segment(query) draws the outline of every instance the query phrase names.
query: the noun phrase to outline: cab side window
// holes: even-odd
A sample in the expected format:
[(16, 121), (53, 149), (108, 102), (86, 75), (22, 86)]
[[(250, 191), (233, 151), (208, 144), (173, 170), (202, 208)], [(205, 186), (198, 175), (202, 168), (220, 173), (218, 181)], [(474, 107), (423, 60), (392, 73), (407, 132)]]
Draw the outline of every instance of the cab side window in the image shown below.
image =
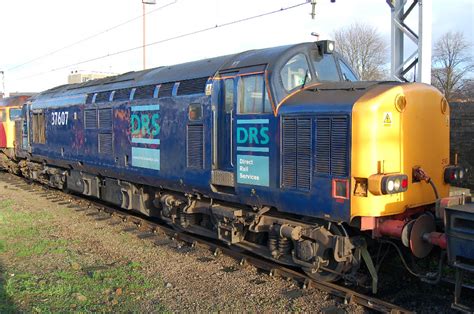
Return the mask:
[(33, 142), (35, 143), (44, 144), (46, 143), (45, 128), (45, 116), (43, 112), (39, 112), (41, 113), (33, 113), (32, 116), (32, 122)]
[(224, 88), (225, 92), (225, 112), (227, 113), (231, 112), (233, 108), (234, 98), (234, 80), (232, 79), (227, 79), (223, 82), (225, 82)]
[(21, 119), (21, 115), (22, 113), (21, 109), (10, 109), (9, 118), (12, 121)]
[(284, 87), (286, 91), (290, 91), (310, 81), (311, 81), (311, 75), (308, 64), (307, 60), (304, 54), (300, 53), (291, 58), (283, 67), (280, 72), (280, 76)]
[(358, 80), (355, 75), (345, 63), (340, 60), (339, 61), (341, 71), (343, 78), (344, 81), (356, 81)]
[(272, 109), (265, 86), (263, 75), (259, 74), (260, 75), (254, 75), (242, 76), (239, 80), (237, 87), (238, 87), (238, 114), (261, 113), (268, 113), (272, 111)]
[(6, 122), (6, 113), (5, 109), (0, 109), (0, 122)]

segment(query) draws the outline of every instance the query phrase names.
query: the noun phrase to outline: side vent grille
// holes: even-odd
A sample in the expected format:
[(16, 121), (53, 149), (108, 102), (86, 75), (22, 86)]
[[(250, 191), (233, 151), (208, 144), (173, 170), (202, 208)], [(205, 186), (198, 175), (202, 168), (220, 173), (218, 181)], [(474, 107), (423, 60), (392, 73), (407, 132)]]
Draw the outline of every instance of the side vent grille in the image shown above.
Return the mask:
[(172, 95), (173, 88), (175, 83), (173, 82), (169, 83), (166, 83), (162, 84), (159, 90), (158, 98), (167, 97), (171, 97)]
[(144, 86), (141, 86), (136, 89), (133, 99), (137, 100), (138, 99), (149, 99), (153, 98), (154, 92), (156, 85), (148, 85)]
[(131, 91), (131, 88), (127, 88), (125, 89), (120, 89), (115, 92), (114, 96), (113, 101), (120, 101), (129, 100)]
[(331, 142), (332, 142), (331, 151), (331, 169), (332, 175), (337, 176), (347, 176), (348, 172), (348, 119), (345, 117), (337, 117), (332, 119)]
[(104, 128), (111, 129), (112, 127), (112, 109), (108, 108), (107, 109), (103, 108), (105, 109), (99, 109), (99, 118), (98, 120), (99, 124), (99, 128)]
[(284, 117), (282, 121), (282, 186), (286, 188), (295, 188), (305, 190), (309, 190), (311, 186), (311, 166), (312, 144), (312, 118), (302, 118)]
[(283, 140), (282, 151), (282, 186), (288, 188), (296, 188), (297, 184), (296, 181), (297, 171), (296, 173), (297, 153), (297, 142), (296, 144), (297, 132), (296, 128), (297, 120), (294, 118), (283, 118), (282, 129), (282, 136)]
[(113, 154), (112, 141), (112, 134), (110, 133), (99, 133), (98, 136), (98, 141), (99, 153), (102, 154), (106, 154), (111, 156)]
[(326, 117), (316, 119), (316, 144), (315, 167), (315, 171), (317, 174), (321, 174), (337, 176), (348, 176), (348, 140), (349, 122), (347, 117)]
[(93, 129), (97, 128), (97, 110), (95, 109), (89, 109), (84, 111), (84, 121), (85, 129)]
[(331, 118), (317, 118), (316, 121), (316, 145), (315, 168), (315, 172), (322, 174), (330, 174), (331, 140)]
[(297, 165), (297, 188), (307, 190), (309, 190), (311, 186), (311, 182), (312, 146), (312, 118), (300, 118), (297, 122)]
[(200, 169), (204, 169), (204, 142), (203, 125), (188, 125), (187, 130), (187, 167), (191, 168)]
[(177, 94), (178, 96), (183, 95), (187, 95), (199, 93), (203, 93), (205, 92), (205, 88), (208, 78), (209, 77), (205, 77), (201, 78), (193, 79), (181, 81), (178, 89)]

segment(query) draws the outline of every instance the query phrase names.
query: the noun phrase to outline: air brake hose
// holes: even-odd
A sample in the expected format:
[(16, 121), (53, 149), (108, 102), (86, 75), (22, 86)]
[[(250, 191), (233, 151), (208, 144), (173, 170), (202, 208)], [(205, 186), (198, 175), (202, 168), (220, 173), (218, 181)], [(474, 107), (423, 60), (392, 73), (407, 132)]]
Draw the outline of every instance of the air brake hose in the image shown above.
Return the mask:
[(438, 191), (434, 183), (428, 175), (422, 168), (418, 166), (413, 169), (413, 177), (418, 180), (421, 181), (425, 181), (425, 182), (430, 184), (434, 192), (436, 199), (436, 212), (438, 212), (439, 208), (439, 200), (440, 202)]

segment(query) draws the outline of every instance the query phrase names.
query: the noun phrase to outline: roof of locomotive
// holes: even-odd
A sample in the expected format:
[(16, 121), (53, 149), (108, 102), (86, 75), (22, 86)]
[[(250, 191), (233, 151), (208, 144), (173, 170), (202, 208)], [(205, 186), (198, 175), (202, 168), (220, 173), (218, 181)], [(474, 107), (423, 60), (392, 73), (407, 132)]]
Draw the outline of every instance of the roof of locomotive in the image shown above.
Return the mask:
[(240, 53), (199, 60), (170, 66), (165, 66), (139, 71), (134, 71), (114, 76), (89, 81), (82, 83), (61, 85), (45, 91), (34, 97), (34, 101), (48, 100), (52, 98), (57, 98), (79, 96), (85, 100), (85, 96), (87, 93), (113, 90), (155, 84), (159, 84), (213, 76), (219, 71), (231, 71), (235, 68), (240, 68), (258, 65), (267, 65), (271, 66), (278, 63), (285, 56), (290, 52), (307, 50), (310, 47), (314, 47), (314, 42), (303, 43), (260, 49), (245, 51)]

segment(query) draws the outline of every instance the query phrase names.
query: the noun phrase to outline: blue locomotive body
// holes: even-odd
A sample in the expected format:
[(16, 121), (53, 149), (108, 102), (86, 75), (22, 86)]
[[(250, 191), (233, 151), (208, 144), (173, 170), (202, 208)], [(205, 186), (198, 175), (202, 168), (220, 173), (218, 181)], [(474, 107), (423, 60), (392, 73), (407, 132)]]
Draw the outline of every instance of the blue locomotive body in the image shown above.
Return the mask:
[[(343, 80), (340, 65), (344, 62), (335, 54), (327, 54), (321, 59), (321, 47), (313, 43), (304, 44), (266, 49), (163, 68), (159, 68), (81, 84), (62, 86), (41, 94), (33, 100), (29, 108), (30, 120), (34, 122), (40, 113), (45, 122), (44, 139), (30, 141), (32, 155), (49, 163), (53, 162), (70, 169), (154, 187), (160, 187), (183, 193), (197, 193), (206, 197), (255, 207), (270, 206), (281, 212), (348, 222), (350, 218), (349, 199), (333, 197), (332, 177), (349, 179), (350, 117), (354, 100), (338, 105), (328, 102), (294, 105), (277, 108), (279, 102), (291, 92), (300, 88), (302, 78), (307, 85), (321, 79)], [(314, 160), (316, 141), (312, 135), (317, 128), (318, 117), (340, 119), (341, 152), (339, 172), (333, 176), (329, 170), (318, 174)], [(328, 65), (321, 65), (321, 73), (316, 73), (317, 57)], [(280, 70), (291, 72), (283, 85)], [(36, 126), (29, 128), (33, 139)], [(292, 69), (288, 62), (297, 63)], [(327, 130), (322, 125), (321, 134)], [(282, 150), (287, 150), (283, 159)]]
[(447, 198), (449, 186), (464, 174), (462, 168), (449, 164), (449, 107), (440, 92), (426, 85), (391, 82), (360, 82), (340, 56), (332, 51), (334, 43), (322, 41), (257, 50), (167, 67), (161, 67), (87, 82), (56, 87), (35, 96), (24, 105), (22, 119), (16, 122), (15, 158), (7, 162), (7, 168), (54, 187), (89, 196), (160, 219), (177, 229), (218, 240), (283, 264), (299, 267), (313, 278), (330, 281), (342, 277), (353, 280), (363, 258), (371, 274), (375, 292), (377, 276), (364, 238), (396, 237), (418, 257), (426, 257), (435, 245), (446, 248), (446, 235), (434, 222), (445, 214), (441, 207), (433, 206), (460, 200)]

